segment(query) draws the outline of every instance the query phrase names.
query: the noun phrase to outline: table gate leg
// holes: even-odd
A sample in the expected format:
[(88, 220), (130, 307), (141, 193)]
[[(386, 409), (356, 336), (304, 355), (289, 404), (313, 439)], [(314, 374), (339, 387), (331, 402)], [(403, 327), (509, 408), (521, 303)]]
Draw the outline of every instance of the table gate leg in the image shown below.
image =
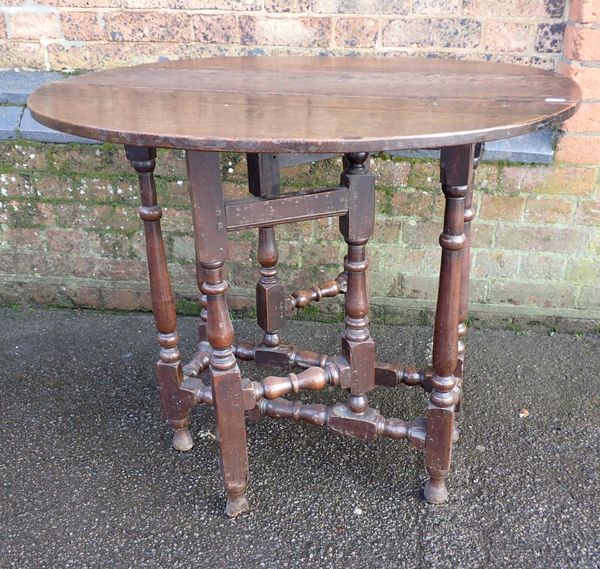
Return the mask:
[[(286, 298), (285, 289), (278, 277), (277, 265), (278, 255), (275, 233), (275, 227), (259, 227), (259, 234), (257, 258), (260, 265), (260, 278), (256, 287), (256, 300), (257, 320), (259, 325), (264, 331), (263, 342), (265, 346), (274, 347), (278, 346), (280, 342), (279, 332), (286, 322)], [(277, 196), (280, 192), (279, 168), (277, 156), (272, 154), (261, 154), (247, 153), (247, 160), (249, 189), (252, 194), (258, 197)]]
[(368, 316), (369, 306), (367, 284), (367, 274), (368, 262), (366, 256), (366, 245), (374, 227), (374, 178), (365, 165), (369, 153), (352, 153), (345, 156), (345, 169), (341, 179), (341, 185), (347, 186), (349, 190), (348, 214), (340, 218), (340, 230), (348, 246), (348, 251), (344, 265), (348, 275), (345, 299), (345, 330), (342, 342), (342, 353), (350, 364), (351, 378), (348, 405), (356, 413), (367, 411), (368, 405), (366, 394), (375, 387), (375, 345), (368, 329)]
[(458, 360), (458, 334), (461, 282), (462, 250), (465, 242), (464, 227), (465, 202), (473, 163), (474, 145), (462, 145), (441, 149), (441, 168), (442, 188), (446, 199), (443, 231), (439, 238), (442, 252), (438, 296), (434, 328), (433, 358), (434, 374), (432, 381), (432, 389), (427, 415), (427, 434), (425, 452), (425, 462), (429, 477), (424, 489), (424, 497), (430, 503), (443, 503), (448, 499), (445, 480), (450, 468), (455, 404), (459, 401), (460, 393), (455, 374)]
[(207, 318), (206, 335), (212, 349), (212, 354), (209, 368), (212, 386), (213, 403), (221, 454), (221, 464), (224, 486), (228, 496), (225, 512), (228, 516), (234, 517), (250, 509), (245, 494), (248, 481), (248, 460), (241, 374), (233, 352), (234, 333), (225, 298), (225, 293), (228, 286), (223, 275), (223, 268), (226, 258), (226, 229), (224, 204), (220, 178), (219, 155), (215, 152), (186, 151), (186, 155), (193, 216), (197, 261), (199, 267), (197, 271), (198, 283), (207, 298)]
[(458, 362), (455, 374), (460, 390), (460, 397), (455, 406), (455, 423), (453, 431), (453, 442), (457, 442), (459, 437), (458, 422), (463, 395), (462, 384), (463, 386), (464, 370), (465, 344), (464, 341), (467, 331), (467, 324), (469, 293), (469, 277), (471, 261), (471, 223), (474, 217), (473, 206), (473, 188), (475, 171), (478, 165), (482, 152), (482, 143), (475, 144), (473, 166), (469, 180), (469, 186), (467, 195), (465, 200), (464, 223), (464, 227), (465, 243), (463, 247), (461, 265), (461, 284), (458, 333)]
[(174, 431), (173, 445), (177, 450), (186, 451), (192, 448), (193, 444), (188, 428), (189, 422), (190, 401), (184, 398), (183, 392), (179, 390), (183, 377), (179, 351), (177, 347), (178, 337), (176, 330), (176, 314), (174, 298), (169, 278), (160, 224), (161, 209), (158, 205), (153, 174), (155, 166), (156, 152), (154, 148), (144, 147), (125, 146), (126, 156), (138, 174), (142, 204), (139, 210), (139, 214), (144, 223), (146, 245), (153, 314), (159, 334), (160, 352), (160, 359), (157, 365), (157, 374), (163, 411)]

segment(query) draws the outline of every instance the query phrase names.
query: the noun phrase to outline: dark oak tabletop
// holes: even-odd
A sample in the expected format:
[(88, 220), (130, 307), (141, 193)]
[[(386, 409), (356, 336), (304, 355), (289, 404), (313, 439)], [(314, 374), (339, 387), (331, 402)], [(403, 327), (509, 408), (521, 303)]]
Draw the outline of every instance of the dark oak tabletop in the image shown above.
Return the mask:
[(156, 63), (92, 73), (41, 86), (30, 96), (28, 104), (34, 118), (46, 126), (72, 134), (118, 143), (192, 149), (249, 152), (347, 152), (429, 148), (499, 139), (524, 134), (573, 115), (581, 97), (580, 89), (571, 79), (549, 71), (523, 66), (446, 60), (331, 57), (238, 57), (198, 59)]

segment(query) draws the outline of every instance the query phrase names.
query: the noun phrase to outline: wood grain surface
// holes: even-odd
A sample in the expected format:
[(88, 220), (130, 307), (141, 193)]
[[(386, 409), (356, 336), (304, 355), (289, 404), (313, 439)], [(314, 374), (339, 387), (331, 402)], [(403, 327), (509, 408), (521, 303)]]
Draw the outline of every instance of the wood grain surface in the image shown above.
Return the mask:
[(72, 134), (118, 143), (203, 150), (250, 152), (336, 152), (376, 151), (437, 147), (493, 140), (524, 134), (573, 115), (582, 95), (574, 80), (549, 71), (523, 66), (447, 60), (329, 57), (238, 57), (234, 58), (210, 58), (156, 63), (93, 73), (43, 85), (30, 96), (28, 104), (35, 119), (49, 127)]

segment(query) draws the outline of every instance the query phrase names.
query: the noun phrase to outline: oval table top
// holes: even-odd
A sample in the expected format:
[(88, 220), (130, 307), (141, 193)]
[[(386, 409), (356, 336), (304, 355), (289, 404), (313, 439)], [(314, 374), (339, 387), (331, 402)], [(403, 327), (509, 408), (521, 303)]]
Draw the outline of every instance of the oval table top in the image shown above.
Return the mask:
[(266, 152), (335, 153), (430, 148), (494, 140), (524, 134), (572, 116), (580, 102), (581, 92), (575, 81), (553, 72), (524, 66), (465, 61), (360, 57), (235, 57), (169, 61), (91, 73), (40, 86), (27, 101), (33, 117), (45, 126), (84, 137), (132, 145), (243, 152)]

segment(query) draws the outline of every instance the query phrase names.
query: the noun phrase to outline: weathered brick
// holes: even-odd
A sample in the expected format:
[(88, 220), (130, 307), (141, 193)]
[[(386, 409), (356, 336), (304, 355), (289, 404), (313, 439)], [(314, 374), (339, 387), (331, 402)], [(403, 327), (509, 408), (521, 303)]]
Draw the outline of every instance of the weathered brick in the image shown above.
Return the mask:
[(569, 258), (565, 275), (566, 280), (578, 284), (587, 284), (598, 283), (600, 280), (600, 265), (595, 258), (582, 257), (578, 258)]
[(537, 196), (532, 196), (527, 198), (524, 214), (524, 221), (547, 223), (567, 223), (572, 220), (575, 209), (575, 201), (566, 199), (556, 198), (544, 198)]
[(481, 201), (480, 209), (478, 214), (481, 219), (511, 221), (517, 221), (522, 218), (525, 201), (525, 197), (510, 195), (483, 195)]
[(49, 6), (55, 6), (61, 8), (69, 7), (80, 8), (106, 8), (119, 7), (121, 4), (121, 0), (36, 0), (36, 3)]
[(45, 237), (43, 231), (35, 228), (9, 227), (5, 226), (0, 232), (0, 250), (7, 251), (23, 251), (36, 252), (44, 251)]
[(248, 16), (239, 16), (240, 42), (244, 45), (275, 45), (301, 47), (325, 47), (329, 45), (331, 30), (331, 22), (330, 18), (315, 17), (307, 18), (303, 17), (299, 18), (285, 17), (281, 18)]
[(600, 29), (575, 28), (571, 26), (567, 26), (565, 33), (564, 42), (565, 46), (564, 53), (567, 58), (580, 61), (596, 61), (600, 60)]
[(6, 23), (5, 19), (4, 14), (0, 14), (0, 39), (3, 39), (7, 37)]
[(146, 254), (144, 239), (144, 234), (141, 230), (133, 236), (126, 234), (114, 232), (108, 232), (104, 230), (92, 231), (86, 231), (88, 251), (94, 256), (121, 259), (125, 258), (134, 259), (146, 259)]
[(335, 42), (337, 46), (356, 48), (362, 48), (373, 47), (376, 43), (378, 32), (378, 24), (376, 20), (371, 18), (339, 18), (335, 24)]
[[(53, 144), (55, 145), (44, 145), (50, 149), (48, 164), (49, 168), (60, 171), (61, 173), (90, 175), (92, 173), (100, 176), (108, 173), (112, 175), (119, 174), (126, 174), (131, 175), (133, 180), (135, 172), (125, 157), (122, 147), (112, 147), (89, 145), (77, 147), (72, 145)], [(41, 169), (44, 166), (37, 166)]]
[(313, 0), (312, 7), (313, 11), (319, 13), (337, 13), (352, 14), (357, 13), (380, 14), (392, 14), (399, 15), (408, 14), (410, 7), (410, 0)]
[(40, 46), (39, 42), (28, 42), (9, 40), (0, 40), (0, 61), (4, 66), (9, 65), (12, 67), (22, 67), (34, 69), (45, 69), (44, 53)]
[(567, 228), (547, 227), (540, 226), (532, 227), (500, 225), (496, 230), (496, 246), (503, 249), (565, 253), (576, 253), (582, 251), (588, 239), (589, 233), (587, 229), (571, 227)]
[(168, 232), (175, 232), (192, 234), (193, 230), (193, 222), (189, 211), (172, 208), (165, 208), (163, 210), (163, 216), (161, 222), (163, 229)]
[(496, 22), (492, 21), (486, 23), (484, 30), (485, 38), (484, 45), (485, 49), (500, 52), (504, 51), (517, 52), (523, 52), (528, 51), (531, 41), (531, 25), (512, 22)]
[(391, 160), (382, 160), (378, 159), (373, 161), (370, 170), (375, 177), (376, 186), (399, 187), (407, 186), (410, 169), (410, 163), (406, 162), (399, 162)]
[(216, 44), (237, 43), (237, 25), (235, 16), (232, 14), (221, 14), (219, 15), (192, 15), (192, 22), (195, 38), (198, 41), (202, 43)]
[(375, 222), (375, 226), (374, 239), (372, 239), (371, 243), (375, 243), (372, 248), (378, 248), (378, 243), (398, 243), (401, 233), (402, 222), (397, 219), (377, 216)]
[(14, 12), (6, 15), (8, 19), (11, 39), (31, 40), (34, 39), (51, 39), (58, 38), (60, 34), (57, 15), (51, 13), (29, 12)]
[(138, 217), (135, 211), (129, 209), (104, 205), (64, 204), (58, 204), (56, 208), (58, 224), (63, 227), (70, 228), (97, 230), (111, 230), (130, 231), (138, 229), (141, 222)]
[(481, 191), (496, 191), (498, 187), (500, 176), (498, 165), (494, 163), (480, 163), (475, 173), (474, 180), (474, 188), (476, 192)]
[(62, 12), (60, 16), (61, 29), (65, 39), (70, 40), (88, 41), (91, 40), (100, 40), (104, 38), (104, 32), (98, 20), (97, 14), (92, 12)]
[[(399, 247), (395, 244), (379, 244), (378, 246), (369, 248), (369, 257), (370, 265), (369, 270), (372, 272), (379, 272), (396, 275), (424, 275), (437, 276), (440, 262), (440, 252), (439, 248), (427, 250), (420, 250), (409, 248)], [(400, 279), (395, 279), (396, 284), (401, 284)]]
[(512, 16), (521, 17), (540, 17), (561, 18), (565, 9), (566, 0), (463, 0), (463, 10), (466, 14), (470, 14), (480, 16), (497, 16), (508, 17)]
[(102, 292), (102, 296), (105, 308), (111, 310), (136, 310), (139, 308), (140, 300), (138, 291), (121, 288), (116, 288), (114, 289), (104, 289)]
[(600, 6), (596, 0), (572, 0), (571, 5), (569, 19), (573, 21), (585, 24), (589, 24), (600, 23)]
[(561, 280), (564, 276), (567, 261), (567, 257), (559, 255), (555, 253), (542, 253), (531, 251), (522, 252), (519, 274), (522, 279), (548, 281)]
[(517, 306), (524, 305), (531, 307), (550, 308), (558, 308), (573, 307), (577, 294), (577, 286), (568, 283), (519, 281), (511, 280), (498, 280), (490, 283), (488, 289), (488, 301), (493, 304), (498, 303), (512, 304)]
[(16, 197), (30, 197), (35, 196), (35, 188), (31, 181), (31, 177), (28, 175), (18, 174), (0, 173), (0, 200), (3, 200), (7, 197), (13, 198)]
[(123, 0), (123, 7), (132, 9), (155, 8), (184, 9), (182, 10), (239, 10), (243, 11), (260, 10), (262, 6), (262, 0)]
[(446, 0), (442, 2), (439, 0), (413, 0), (412, 5), (412, 13), (419, 15), (440, 15), (442, 16), (453, 15), (457, 13), (461, 4), (461, 0)]
[(580, 292), (579, 296), (577, 300), (577, 307), (584, 310), (597, 310), (600, 306), (600, 289), (597, 285), (595, 286), (582, 286)]
[(413, 217), (430, 218), (432, 214), (433, 195), (429, 192), (414, 190), (403, 189), (393, 192), (391, 202), (391, 206), (392, 214), (408, 217)]
[(408, 181), (408, 185), (420, 189), (429, 189), (441, 191), (439, 164), (434, 161), (420, 161), (412, 164)]
[(600, 224), (600, 200), (595, 199), (591, 200), (581, 200), (576, 215), (577, 222), (588, 225), (596, 225)]
[(47, 162), (45, 149), (39, 146), (19, 143), (17, 144), (8, 143), (1, 145), (0, 158), (0, 167), (23, 171), (40, 170), (47, 168)]
[(311, 0), (265, 0), (264, 5), (265, 9), (269, 12), (285, 13), (286, 12), (307, 12), (310, 8)]
[(402, 18), (389, 21), (384, 24), (382, 33), (383, 45), (387, 47), (432, 47), (441, 46), (445, 48), (474, 48), (480, 45), (481, 25), (479, 21), (472, 19), (455, 19), (451, 18), (437, 19), (430, 18), (416, 19), (407, 19)]
[(541, 23), (543, 24), (538, 24), (536, 34), (534, 46), (535, 51), (542, 53), (562, 53), (563, 41), (565, 26), (563, 23), (549, 24), (551, 23)]
[(185, 14), (165, 13), (157, 13), (125, 12), (123, 13), (108, 13), (104, 16), (105, 24), (105, 36), (108, 40), (123, 42), (137, 41), (154, 42), (178, 42), (193, 41), (193, 36), (191, 22), (189, 16)]
[(0, 223), (5, 223), (10, 226), (15, 227), (40, 227), (48, 225), (54, 225), (55, 221), (55, 210), (53, 205), (44, 203), (34, 202), (20, 202), (16, 201), (0, 202)]
[(173, 176), (177, 177), (181, 180), (187, 179), (187, 170), (185, 156), (185, 152), (181, 150), (171, 149), (165, 149), (158, 152), (157, 157), (155, 173), (156, 176)]
[(49, 252), (64, 254), (76, 254), (80, 255), (89, 253), (89, 245), (86, 234), (82, 231), (46, 229), (46, 239)]
[(600, 103), (588, 103), (584, 102), (576, 113), (562, 125), (563, 130), (570, 132), (600, 132)]
[(576, 65), (569, 65), (563, 62), (559, 67), (560, 72), (573, 78), (581, 88), (584, 99), (597, 99), (600, 92), (600, 68), (592, 67), (584, 67)]
[(600, 164), (600, 137), (587, 136), (565, 135), (559, 141), (556, 157), (557, 161), (575, 164)]
[(495, 277), (514, 278), (518, 271), (520, 257), (518, 253), (502, 251), (476, 251), (474, 262), (472, 262), (472, 272), (473, 276), (482, 278)]
[(544, 194), (591, 195), (594, 191), (594, 185), (596, 177), (596, 168), (550, 167), (544, 166), (532, 167), (510, 166), (503, 168), (501, 188), (508, 192), (530, 192)]

